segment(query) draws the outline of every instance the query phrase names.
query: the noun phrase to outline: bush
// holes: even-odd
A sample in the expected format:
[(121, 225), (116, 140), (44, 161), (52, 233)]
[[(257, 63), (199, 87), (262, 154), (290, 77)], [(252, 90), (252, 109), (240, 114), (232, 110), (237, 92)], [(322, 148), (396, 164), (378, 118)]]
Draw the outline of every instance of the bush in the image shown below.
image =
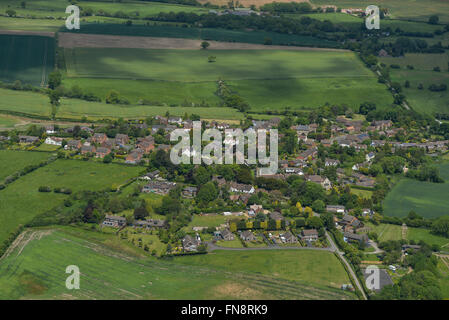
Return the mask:
[(51, 188), (48, 186), (40, 186), (38, 189), (39, 192), (51, 192)]

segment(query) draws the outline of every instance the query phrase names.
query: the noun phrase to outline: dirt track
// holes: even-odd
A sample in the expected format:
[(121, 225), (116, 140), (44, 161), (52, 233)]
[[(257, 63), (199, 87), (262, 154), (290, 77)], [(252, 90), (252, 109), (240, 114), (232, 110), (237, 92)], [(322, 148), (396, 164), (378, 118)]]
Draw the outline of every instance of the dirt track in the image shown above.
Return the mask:
[(13, 35), (26, 35), (41, 36), (54, 37), (56, 33), (52, 32), (36, 31), (26, 31), (8, 30), (0, 30), (0, 34)]
[[(131, 48), (154, 49), (177, 49), (200, 50), (202, 40), (198, 40), (174, 38), (150, 37), (126, 36), (100, 35), (88, 34), (59, 33), (59, 46), (66, 48), (74, 48), (78, 47), (93, 48)], [(211, 44), (208, 50), (286, 50), (309, 51), (344, 51), (340, 49), (333, 49), (305, 47), (265, 45), (242, 43), (227, 42), (207, 41)]]

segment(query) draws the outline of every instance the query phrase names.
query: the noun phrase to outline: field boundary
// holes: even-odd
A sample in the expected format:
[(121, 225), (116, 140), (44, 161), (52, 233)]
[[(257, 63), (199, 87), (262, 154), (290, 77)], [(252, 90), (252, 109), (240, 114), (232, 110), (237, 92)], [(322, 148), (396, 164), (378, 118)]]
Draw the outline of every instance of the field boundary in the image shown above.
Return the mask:
[[(199, 40), (179, 38), (157, 37), (129, 36), (89, 34), (70, 33), (66, 32), (58, 32), (59, 46), (63, 48), (122, 48), (145, 49), (162, 49), (195, 50), (201, 50), (201, 43), (205, 40)], [(281, 50), (304, 51), (322, 51), (349, 52), (349, 50), (341, 49), (325, 48), (290, 46), (254, 44), (247, 43), (233, 42), (207, 41), (210, 45), (207, 50)]]

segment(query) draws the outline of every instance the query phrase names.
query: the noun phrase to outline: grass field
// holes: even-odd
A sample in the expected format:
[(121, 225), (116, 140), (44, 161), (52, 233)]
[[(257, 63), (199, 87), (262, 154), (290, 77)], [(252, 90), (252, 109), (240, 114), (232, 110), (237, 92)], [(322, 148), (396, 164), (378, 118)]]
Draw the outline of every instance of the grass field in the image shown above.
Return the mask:
[(389, 216), (404, 217), (412, 210), (424, 217), (429, 218), (437, 217), (448, 214), (449, 202), (447, 195), (449, 192), (449, 163), (445, 163), (439, 166), (440, 174), (445, 180), (445, 184), (439, 184), (427, 182), (422, 182), (405, 178), (399, 181), (388, 194), (384, 201), (384, 213)]
[(335, 5), (341, 8), (361, 8), (363, 9), (370, 5), (377, 5), (383, 8), (388, 8), (391, 18), (400, 19), (407, 19), (419, 21), (427, 21), (430, 16), (435, 14), (439, 16), (441, 22), (445, 23), (449, 22), (449, 7), (446, 1), (442, 0), (311, 0), (312, 4), (317, 6), (322, 5)]
[(216, 227), (220, 225), (225, 223), (229, 219), (223, 215), (210, 215), (206, 216), (206, 215), (201, 216), (196, 214), (197, 215), (194, 215), (192, 220), (185, 228), (186, 231), (192, 231), (192, 227)]
[(348, 276), (338, 259), (332, 253), (326, 252), (306, 250), (284, 250), (268, 251), (258, 250), (256, 251), (239, 252), (233, 251), (216, 251), (212, 254), (197, 256), (189, 256), (175, 259), (175, 262), (191, 265), (209, 266), (232, 272), (243, 271), (259, 275), (265, 275), (269, 274), (281, 278), (293, 281), (299, 281), (312, 284), (311, 283), (338, 288), (344, 283), (350, 283)]
[[(144, 98), (153, 101), (182, 104), (185, 100), (199, 104), (203, 101), (211, 105), (216, 105), (219, 100), (215, 93), (217, 89), (216, 82), (219, 79), (227, 80), (230, 87), (248, 101), (253, 111), (264, 110), (283, 109), (288, 106), (296, 109), (314, 108), (327, 102), (335, 104), (346, 104), (356, 109), (362, 102), (370, 99), (382, 108), (392, 103), (392, 98), (383, 85), (378, 84), (373, 74), (351, 52), (259, 50), (169, 50), (76, 48), (65, 50), (67, 76), (64, 82), (68, 87), (75, 84), (104, 98), (110, 89), (115, 89), (134, 103), (139, 99)], [(216, 62), (210, 64), (207, 58), (211, 55), (216, 56)]]
[(20, 121), (15, 118), (8, 116), (4, 115), (0, 115), (0, 129), (7, 129), (12, 128), (16, 125), (20, 123)]
[[(430, 245), (436, 244), (440, 246), (444, 246), (449, 244), (449, 238), (444, 237), (432, 234), (429, 229), (407, 227), (406, 240), (412, 240), (416, 242), (423, 241)], [(379, 238), (379, 241), (398, 240), (402, 240), (402, 226), (398, 225), (386, 224), (373, 225), (375, 224), (368, 223), (367, 226), (369, 226), (372, 231), (376, 232)]]
[[(429, 85), (434, 84), (445, 84), (449, 86), (449, 78), (448, 67), (449, 57), (447, 53), (442, 54), (406, 54), (405, 57), (393, 58), (381, 58), (380, 60), (387, 65), (396, 64), (402, 67), (399, 69), (391, 69), (391, 77), (392, 81), (400, 83), (411, 107), (418, 111), (432, 114), (436, 112), (444, 112), (449, 113), (449, 95), (448, 91), (438, 92), (433, 92), (428, 90)], [(410, 88), (405, 88), (404, 84), (407, 79), (410, 83)], [(411, 70), (407, 69), (406, 65), (413, 65), (415, 69)], [(441, 72), (432, 71), (434, 67), (440, 67)], [(421, 90), (417, 89), (420, 82), (425, 87)]]
[(37, 164), (48, 159), (49, 155), (45, 153), (37, 152), (26, 152), (18, 151), (0, 150), (0, 183), (8, 176), (15, 173), (29, 165)]
[[(334, 256), (328, 253), (314, 252), (266, 252), (250, 258), (270, 263), (257, 267), (257, 273), (249, 266), (246, 254), (240, 254), (240, 258), (233, 260), (232, 267), (227, 268), (229, 255), (221, 252), (210, 255), (215, 260), (225, 262), (217, 266), (209, 262), (206, 256), (185, 257), (169, 260), (159, 260), (142, 256), (143, 251), (110, 235), (67, 227), (59, 227), (55, 229), (35, 229), (28, 231), (9, 253), (0, 263), (0, 299), (7, 299), (195, 299), (356, 299), (355, 295), (337, 289), (325, 287), (326, 283), (319, 279), (319, 272), (323, 272), (322, 276), (336, 283), (349, 281), (342, 266)], [(81, 273), (79, 290), (66, 290), (65, 281), (68, 275), (64, 271), (68, 265), (77, 265)], [(300, 268), (284, 270), (274, 265), (284, 266), (289, 262), (303, 262)], [(307, 283), (294, 280), (307, 277)], [(278, 273), (272, 274), (269, 269), (277, 269)], [(327, 267), (323, 267), (320, 262), (326, 263)]]
[(362, 198), (369, 199), (372, 197), (372, 191), (359, 189), (355, 188), (351, 188), (351, 193), (356, 194), (358, 196)]
[[(236, 120), (243, 119), (243, 114), (232, 108), (216, 107), (179, 107), (157, 106), (129, 105), (112, 105), (104, 103), (90, 102), (74, 99), (62, 99), (61, 104), (57, 110), (57, 118), (80, 119), (85, 116), (88, 120), (105, 119), (124, 117), (122, 118), (142, 119), (149, 116), (164, 115), (167, 111), (172, 115), (182, 116), (186, 113), (199, 115), (202, 119), (227, 119)], [(29, 115), (45, 117), (49, 118), (51, 114), (51, 110), (48, 97), (43, 94), (28, 92), (0, 89), (0, 112), (3, 111), (4, 113), (13, 112)]]
[[(131, 14), (138, 12), (140, 17), (154, 16), (161, 12), (186, 12), (207, 13), (209, 10), (198, 7), (154, 2), (141, 3), (141, 1), (123, 0), (119, 2), (110, 0), (111, 1), (77, 1), (78, 6), (85, 9), (89, 8), (93, 9), (95, 13), (101, 9), (113, 15), (116, 11), (121, 11), (127, 14)], [(65, 10), (68, 5), (66, 0), (37, 0), (27, 1), (25, 9), (21, 7), (21, 1), (13, 0), (2, 0), (0, 3), (0, 11), (4, 12), (8, 9), (14, 9), (18, 15), (39, 18), (44, 18), (49, 16), (57, 18), (65, 18), (69, 15), (65, 14)]]
[(37, 86), (46, 84), (48, 75), (53, 70), (54, 60), (54, 40), (48, 37), (30, 36), (0, 35), (0, 80), (11, 82), (17, 80), (21, 80), (22, 82), (32, 84)]
[[(82, 190), (99, 190), (107, 188), (116, 187), (125, 182), (129, 179), (138, 175), (142, 168), (117, 165), (112, 164), (106, 165), (99, 163), (69, 160), (58, 160), (42, 168), (36, 170), (10, 184), (4, 189), (0, 191), (0, 215), (2, 223), (0, 225), (0, 243), (13, 231), (21, 224), (29, 222), (33, 217), (50, 209), (61, 203), (67, 196), (61, 194), (37, 192), (40, 186), (50, 186), (52, 189), (56, 187), (69, 188), (74, 192)], [(1, 153), (2, 158), (9, 155)], [(34, 154), (30, 152), (30, 157)], [(41, 153), (46, 156), (49, 154)]]

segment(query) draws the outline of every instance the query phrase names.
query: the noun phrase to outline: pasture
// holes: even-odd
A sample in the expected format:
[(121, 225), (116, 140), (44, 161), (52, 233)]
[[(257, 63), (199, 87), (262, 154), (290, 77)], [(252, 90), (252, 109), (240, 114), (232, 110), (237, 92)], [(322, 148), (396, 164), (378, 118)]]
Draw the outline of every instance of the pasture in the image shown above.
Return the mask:
[(389, 216), (404, 217), (412, 210), (423, 217), (430, 218), (434, 218), (448, 214), (449, 200), (447, 196), (449, 193), (449, 163), (447, 162), (438, 166), (441, 176), (446, 182), (442, 184), (423, 182), (405, 178), (400, 180), (387, 195), (384, 201), (384, 214)]
[[(290, 267), (287, 276), (285, 272), (278, 274), (264, 272), (256, 274), (248, 267), (246, 254), (235, 253), (243, 257), (233, 263), (232, 268), (222, 269), (228, 262), (229, 255), (219, 252), (210, 256), (222, 262), (219, 267), (209, 263), (201, 256), (180, 257), (172, 260), (159, 260), (145, 256), (143, 250), (136, 248), (112, 235), (68, 227), (58, 227), (50, 229), (30, 229), (18, 240), (5, 258), (0, 261), (0, 273), (5, 276), (0, 278), (0, 299), (7, 299), (195, 299), (356, 299), (355, 294), (317, 284), (313, 285), (290, 279), (301, 278), (306, 274), (314, 275), (313, 279), (308, 279), (307, 283), (313, 283), (321, 271), (325, 272), (324, 276), (334, 281), (349, 283), (348, 279), (343, 268), (333, 255), (325, 253), (335, 258), (330, 260), (319, 252), (300, 252), (287, 254), (287, 252), (264, 252), (263, 258), (283, 266), (291, 260), (307, 262), (310, 258), (319, 266), (320, 260), (330, 264), (329, 268), (307, 269), (304, 275), (304, 266), (298, 272)], [(65, 286), (66, 266), (76, 264), (81, 270), (80, 290), (67, 290)], [(337, 274), (328, 272), (337, 270)], [(267, 270), (267, 266), (261, 266)]]
[[(21, 224), (26, 224), (34, 217), (60, 204), (68, 196), (51, 192), (47, 193), (38, 192), (39, 186), (50, 186), (52, 190), (56, 187), (65, 188), (69, 188), (74, 192), (85, 190), (95, 191), (117, 187), (133, 177), (138, 175), (142, 168), (112, 164), (106, 165), (100, 163), (70, 160), (58, 160), (48, 165), (38, 169), (22, 177), (10, 184), (4, 189), (0, 191), (0, 218), (2, 222), (0, 225), (0, 243)], [(8, 153), (1, 153), (0, 156), (8, 158)], [(47, 153), (38, 153), (47, 156)], [(35, 154), (30, 152), (31, 157)]]
[(49, 37), (17, 35), (4, 35), (0, 34), (0, 80), (8, 82), (13, 82), (17, 80), (37, 86), (42, 86), (46, 84), (48, 80), (48, 74), (53, 70), (54, 62), (54, 39)]
[[(112, 105), (104, 103), (94, 102), (88, 102), (76, 99), (61, 99), (61, 105), (58, 107), (56, 117), (64, 119), (81, 119), (83, 116), (90, 120), (107, 119), (116, 119), (121, 117), (127, 119), (142, 119), (149, 116), (162, 115), (168, 111), (171, 115), (183, 116), (185, 113), (198, 115), (203, 119), (225, 119), (236, 120), (243, 119), (243, 114), (238, 112), (236, 109), (221, 107), (181, 107), (157, 106), (135, 105)], [(48, 97), (42, 94), (29, 92), (0, 89), (0, 112), (7, 113), (14, 113), (27, 116), (28, 115), (49, 118), (51, 115), (51, 109)], [(184, 102), (181, 99), (180, 103)]]
[(435, 14), (439, 16), (441, 23), (449, 23), (449, 8), (446, 1), (436, 0), (412, 0), (414, 1), (406, 0), (311, 0), (311, 3), (316, 6), (325, 5), (335, 5), (341, 8), (359, 8), (364, 9), (370, 5), (376, 5), (383, 8), (388, 8), (391, 18), (397, 19), (421, 21), (427, 21), (430, 16)]
[[(77, 1), (77, 5), (82, 8), (86, 9), (90, 8), (96, 13), (100, 10), (113, 14), (119, 11), (137, 18), (140, 17), (154, 16), (161, 12), (185, 12), (187, 13), (194, 12), (199, 14), (208, 12), (208, 10), (198, 7), (164, 3), (156, 2), (150, 2), (142, 3), (142, 1), (126, 0), (121, 0), (120, 2), (109, 0), (111, 1)], [(65, 18), (69, 15), (65, 14), (65, 10), (68, 5), (66, 0), (39, 0), (27, 1), (24, 9), (21, 5), (21, 1), (13, 0), (4, 0), (0, 2), (0, 11), (4, 12), (8, 9), (14, 9), (18, 15), (39, 18), (44, 18), (50, 16), (56, 18)], [(134, 14), (138, 11), (138, 15)]]
[[(64, 83), (69, 87), (75, 84), (86, 90), (90, 90), (102, 98), (106, 96), (109, 90), (114, 89), (135, 104), (140, 98), (171, 104), (182, 104), (186, 101), (197, 104), (204, 102), (212, 106), (218, 105), (219, 100), (215, 93), (217, 89), (216, 81), (220, 79), (227, 80), (228, 86), (249, 102), (252, 111), (279, 110), (288, 107), (295, 109), (312, 109), (328, 102), (334, 104), (346, 104), (355, 108), (368, 99), (382, 107), (392, 104), (392, 98), (384, 86), (377, 83), (375, 77), (352, 52), (338, 51), (250, 50), (184, 50), (100, 48), (65, 48), (67, 74)], [(210, 55), (216, 56), (216, 62), (207, 62)]]
[(26, 167), (30, 165), (36, 165), (48, 159), (49, 155), (45, 153), (37, 152), (14, 151), (6, 150), (0, 150), (0, 183), (8, 176), (13, 174)]
[[(449, 113), (449, 95), (448, 91), (436, 92), (432, 92), (427, 88), (432, 84), (445, 84), (449, 87), (449, 76), (448, 69), (449, 57), (446, 52), (445, 54), (406, 54), (405, 57), (393, 58), (381, 58), (380, 60), (388, 66), (392, 64), (400, 65), (401, 69), (391, 69), (390, 73), (392, 81), (400, 83), (403, 87), (403, 91), (410, 105), (414, 110), (425, 113), (433, 114), (437, 112)], [(407, 79), (410, 83), (410, 87), (405, 89), (404, 85)], [(434, 67), (439, 67), (441, 72), (432, 71)], [(412, 65), (415, 69), (409, 70), (406, 65)], [(418, 89), (419, 84), (423, 84), (423, 89)]]
[(4, 115), (0, 115), (0, 130), (4, 129), (8, 129), (12, 128), (21, 123), (21, 121), (13, 117)]

